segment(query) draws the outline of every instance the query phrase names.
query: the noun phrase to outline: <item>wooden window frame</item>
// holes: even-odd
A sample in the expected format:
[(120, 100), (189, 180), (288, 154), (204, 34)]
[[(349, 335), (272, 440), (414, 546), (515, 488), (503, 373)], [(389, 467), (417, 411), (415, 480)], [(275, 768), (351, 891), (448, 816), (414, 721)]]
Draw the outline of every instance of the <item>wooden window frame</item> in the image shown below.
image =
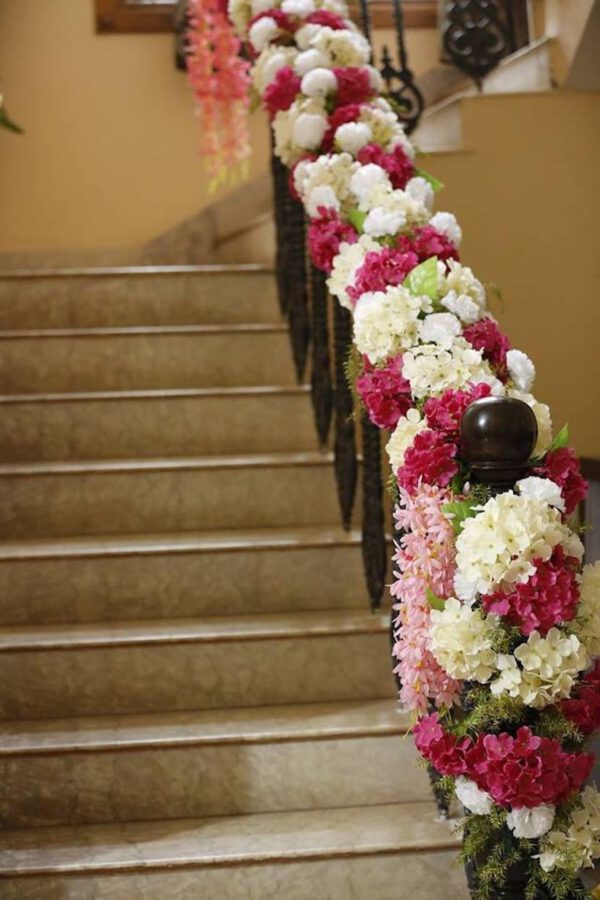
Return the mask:
[[(96, 30), (101, 34), (134, 33), (172, 33), (174, 29), (175, 0), (169, 2), (132, 5), (123, 0), (95, 0)], [(437, 24), (437, 2), (429, 0), (404, 0), (403, 5), (404, 23), (406, 28), (435, 28)], [(370, 0), (369, 4), (372, 24), (376, 28), (394, 28), (391, 0)], [(358, 5), (355, 1), (351, 5), (353, 18), (359, 21)]]

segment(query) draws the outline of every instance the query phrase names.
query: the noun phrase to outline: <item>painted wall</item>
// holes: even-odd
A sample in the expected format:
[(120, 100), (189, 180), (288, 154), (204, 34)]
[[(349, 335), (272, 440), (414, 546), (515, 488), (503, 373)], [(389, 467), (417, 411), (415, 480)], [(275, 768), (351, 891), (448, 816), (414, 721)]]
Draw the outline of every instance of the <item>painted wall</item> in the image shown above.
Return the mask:
[[(2, 205), (0, 211), (0, 252), (125, 247), (140, 245), (178, 224), (214, 199), (207, 196), (207, 181), (197, 152), (199, 121), (194, 118), (191, 96), (182, 73), (174, 70), (172, 40), (170, 35), (95, 35), (93, 19), (93, 0), (2, 0), (0, 7), (0, 87), (12, 116), (27, 130), (22, 138), (0, 132), (0, 163), (2, 174)], [(437, 35), (416, 31), (410, 37), (413, 66), (419, 72), (436, 63)], [(261, 112), (252, 116), (252, 175), (267, 166), (268, 130)]]

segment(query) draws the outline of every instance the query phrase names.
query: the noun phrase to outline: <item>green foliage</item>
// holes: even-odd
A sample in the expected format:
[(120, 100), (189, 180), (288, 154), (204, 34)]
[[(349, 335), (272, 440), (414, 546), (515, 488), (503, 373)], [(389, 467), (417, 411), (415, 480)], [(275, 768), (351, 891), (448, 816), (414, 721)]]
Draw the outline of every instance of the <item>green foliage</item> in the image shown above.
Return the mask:
[(568, 424), (565, 424), (560, 430), (554, 439), (551, 445), (550, 450), (554, 450), (562, 448), (568, 445), (569, 437), (569, 431)]
[(555, 900), (588, 900), (592, 896), (588, 890), (580, 883), (577, 877), (576, 870), (557, 868), (546, 874), (538, 865), (538, 871), (535, 872), (534, 877), (539, 885), (546, 889), (550, 895)]
[(583, 742), (583, 737), (577, 728), (575, 724), (565, 717), (558, 707), (554, 706), (544, 708), (539, 712), (536, 724), (536, 733), (540, 736), (558, 740), (563, 744), (566, 743), (579, 744)]
[(518, 627), (509, 625), (505, 620), (499, 619), (492, 631), (492, 648), (496, 653), (510, 654), (519, 644), (523, 642), (524, 638)]
[(507, 695), (494, 696), (488, 689), (482, 686), (476, 686), (469, 691), (465, 699), (465, 705), (472, 708), (451, 730), (458, 736), (476, 736), (480, 731), (495, 732), (505, 730), (508, 726), (520, 722), (523, 717), (523, 705), (520, 701)]
[(426, 171), (421, 169), (415, 168), (415, 176), (421, 177), (429, 183), (435, 193), (440, 191), (445, 187), (444, 183)]
[(23, 133), (23, 129), (12, 120), (8, 115), (2, 104), (2, 99), (0, 96), (0, 126), (14, 133), (21, 134)]
[(486, 485), (475, 483), (471, 483), (469, 493), (469, 500), (472, 506), (476, 507), (485, 505), (492, 495), (490, 489)]
[(414, 294), (418, 296), (428, 296), (431, 300), (436, 300), (438, 296), (438, 261), (437, 257), (432, 257), (414, 268), (405, 279), (402, 286), (406, 288)]
[(453, 528), (454, 532), (458, 535), (462, 529), (465, 520), (476, 515), (476, 513), (471, 502), (466, 499), (461, 501), (452, 501), (442, 506), (442, 511), (448, 518)]
[(362, 232), (364, 223), (368, 213), (358, 210), (360, 209), (353, 209), (348, 213), (347, 218), (354, 227), (359, 234), (363, 233)]
[(430, 587), (427, 587), (426, 592), (426, 597), (427, 601), (432, 609), (435, 609), (440, 611), (444, 609), (445, 604), (445, 600), (436, 595), (431, 589)]

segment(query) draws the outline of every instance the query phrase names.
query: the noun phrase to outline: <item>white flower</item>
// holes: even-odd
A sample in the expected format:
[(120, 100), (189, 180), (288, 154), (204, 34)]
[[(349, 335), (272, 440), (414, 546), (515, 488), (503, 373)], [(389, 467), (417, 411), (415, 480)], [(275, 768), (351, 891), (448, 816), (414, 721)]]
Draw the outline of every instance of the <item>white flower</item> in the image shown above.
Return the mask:
[(281, 7), (282, 11), (286, 14), (300, 18), (307, 18), (315, 10), (315, 6), (312, 0), (283, 0)]
[(552, 422), (549, 407), (545, 404), (538, 402), (533, 395), (516, 389), (508, 389), (508, 396), (514, 398), (519, 399), (528, 404), (533, 411), (536, 418), (538, 429), (538, 436), (536, 445), (534, 449), (534, 456), (538, 457), (541, 456), (548, 450), (552, 443)]
[(332, 188), (337, 197), (341, 207), (347, 210), (354, 207), (354, 203), (349, 186), (352, 176), (356, 169), (357, 165), (350, 154), (344, 153), (321, 155), (318, 159), (312, 162), (298, 162), (297, 170), (302, 167), (299, 175), (295, 175), (295, 186), (304, 201), (310, 195), (314, 188), (326, 185)]
[(468, 811), (477, 815), (489, 815), (493, 809), (494, 803), (489, 793), (479, 788), (476, 783), (463, 776), (459, 776), (455, 782), (455, 792), (458, 799)]
[(331, 66), (331, 60), (327, 55), (315, 49), (308, 49), (298, 54), (295, 59), (294, 64), (294, 71), (302, 78), (310, 71), (317, 68), (327, 68)]
[(323, 207), (340, 211), (340, 203), (333, 189), (328, 185), (321, 185), (314, 188), (306, 198), (304, 204), (306, 211), (310, 217), (314, 217), (318, 216), (319, 207)]
[(365, 104), (361, 108), (360, 120), (368, 124), (372, 131), (374, 142), (380, 144), (385, 150), (391, 150), (395, 144), (401, 144), (411, 157), (414, 153), (407, 141), (402, 127), (399, 123), (397, 116), (386, 101), (378, 97), (369, 104)]
[(506, 356), (509, 375), (513, 381), (516, 388), (524, 392), (530, 391), (535, 378), (535, 366), (528, 356), (524, 352), (514, 349), (508, 351)]
[(320, 51), (332, 60), (332, 65), (338, 67), (353, 66), (360, 66), (369, 62), (371, 51), (370, 46), (365, 37), (357, 32), (346, 29), (335, 30), (326, 26), (320, 28), (310, 42), (310, 46)]
[(327, 283), (330, 293), (338, 299), (342, 306), (352, 311), (354, 307), (353, 302), (347, 293), (347, 287), (353, 285), (356, 271), (362, 264), (367, 253), (371, 251), (380, 250), (380, 244), (364, 234), (356, 243), (350, 244), (344, 241), (340, 246), (338, 254), (334, 257), (332, 271)]
[(419, 330), (419, 337), (422, 342), (431, 342), (445, 346), (450, 346), (454, 338), (460, 335), (462, 331), (461, 325), (457, 317), (449, 313), (434, 313), (429, 315), (421, 322)]
[(447, 212), (438, 212), (430, 219), (430, 225), (440, 233), (444, 234), (457, 249), (460, 245), (462, 240), (462, 231), (455, 216), (451, 213)]
[(485, 289), (469, 267), (463, 266), (455, 260), (449, 260), (447, 273), (444, 266), (440, 266), (438, 284), (442, 305), (460, 317), (463, 322), (470, 324), (482, 318), (485, 312), (486, 304)]
[(366, 165), (361, 165), (357, 168), (350, 181), (349, 187), (359, 204), (359, 209), (366, 211), (369, 206), (371, 197), (376, 187), (383, 186), (391, 191), (392, 187), (388, 174), (383, 168), (376, 164), (371, 163)]
[(372, 132), (368, 126), (359, 122), (350, 122), (343, 124), (336, 129), (335, 136), (335, 141), (341, 150), (348, 152), (355, 156), (357, 155), (360, 149), (372, 140)]
[(402, 229), (407, 223), (405, 212), (401, 209), (386, 209), (382, 207), (374, 207), (368, 214), (363, 224), (363, 232), (374, 237), (382, 237), (390, 235), (394, 235)]
[[(456, 542), (457, 553), (456, 562), (461, 585), (470, 584), (478, 593), (486, 594), (501, 586), (509, 587), (514, 583), (527, 581), (535, 571), (532, 561), (537, 558), (545, 561), (549, 559), (555, 547), (569, 537), (569, 529), (561, 521), (560, 512), (541, 500), (516, 494), (508, 491), (491, 498), (476, 516), (466, 519)], [(406, 376), (406, 359), (409, 354), (405, 354), (403, 360), (403, 371)], [(458, 582), (454, 582), (458, 593)]]
[(383, 79), (378, 69), (371, 65), (364, 66), (368, 72), (370, 85), (375, 93), (379, 93), (383, 90), (384, 84)]
[(245, 38), (248, 21), (252, 18), (253, 12), (248, 0), (229, 0), (228, 5), (228, 15), (234, 27), (235, 33), (241, 38)]
[(413, 345), (416, 340), (419, 314), (422, 308), (422, 300), (401, 286), (389, 286), (386, 291), (363, 294), (356, 303), (354, 314), (354, 342), (359, 352), (366, 354), (370, 362), (375, 364)]
[(429, 182), (421, 176), (417, 176), (410, 179), (406, 185), (405, 190), (409, 195), (420, 202), (431, 212), (434, 202), (434, 192)]
[(540, 709), (570, 695), (578, 675), (589, 665), (590, 659), (585, 647), (574, 634), (568, 635), (554, 626), (544, 638), (536, 631), (531, 632), (527, 641), (516, 648), (513, 658), (502, 653), (498, 660), (498, 666), (501, 670), (500, 676), (491, 686), (491, 691), (496, 695), (507, 694), (512, 697), (518, 698), (527, 706)]
[(252, 78), (254, 86), (259, 94), (263, 94), (266, 89), (274, 80), (278, 71), (285, 66), (293, 66), (297, 53), (296, 49), (291, 47), (284, 47), (270, 46), (262, 52), (252, 68)]
[(471, 324), (479, 320), (483, 315), (483, 310), (470, 298), (465, 295), (457, 295), (454, 291), (450, 291), (446, 297), (442, 298), (441, 303), (444, 307), (457, 316), (465, 324)]
[(251, 27), (248, 34), (248, 38), (256, 52), (260, 52), (267, 47), (269, 43), (275, 39), (279, 34), (279, 27), (274, 19), (269, 16), (265, 16), (254, 23)]
[(411, 408), (406, 415), (400, 418), (394, 431), (391, 435), (386, 446), (386, 451), (388, 455), (392, 471), (395, 473), (403, 465), (405, 452), (412, 445), (417, 434), (428, 427), (426, 420), (422, 419), (419, 411), (415, 408)]
[(551, 805), (541, 805), (534, 808), (524, 808), (514, 809), (509, 812), (507, 816), (507, 824), (509, 828), (517, 838), (530, 839), (538, 839), (549, 831), (554, 821), (556, 809)]
[(294, 37), (296, 44), (300, 51), (304, 51), (309, 49), (313, 38), (317, 35), (322, 26), (315, 23), (309, 23), (304, 25), (295, 32)]
[(443, 610), (432, 609), (430, 615), (431, 622), (429, 640), (430, 649), (439, 664), (454, 678), (474, 680), (483, 683), (489, 681), (495, 671), (496, 654), (492, 647), (493, 629), (496, 617), (492, 615), (485, 617), (480, 610), (461, 603), (456, 598), (451, 598), (446, 601)]
[(578, 577), (578, 581), (580, 589), (580, 601), (575, 621), (571, 625), (592, 656), (600, 656), (600, 561), (593, 564), (586, 565)]
[(293, 126), (292, 137), (294, 143), (301, 148), (309, 150), (314, 150), (318, 149), (322, 142), (323, 138), (328, 126), (327, 118), (319, 114), (301, 113), (298, 117)]
[[(310, 172), (311, 161), (306, 159), (301, 159), (294, 168), (293, 173), (293, 177), (294, 187), (299, 196), (302, 196), (305, 190), (305, 184)], [(318, 183), (313, 186), (322, 186)]]
[(573, 812), (568, 826), (565, 830), (549, 832), (540, 845), (539, 861), (543, 870), (550, 873), (555, 867), (571, 869), (593, 867), (595, 858), (600, 857), (600, 796), (596, 788), (588, 785), (584, 789), (579, 797), (580, 805)]
[(475, 350), (463, 337), (456, 337), (450, 347), (445, 348), (435, 344), (424, 344), (413, 348), (405, 354), (403, 362), (403, 373), (411, 385), (412, 394), (416, 398), (423, 398), (433, 394), (440, 394), (447, 389), (460, 389), (469, 383), (481, 381), (483, 376), (492, 374), (487, 362), (483, 360), (481, 351)]
[(302, 79), (301, 86), (302, 93), (309, 97), (324, 96), (336, 90), (337, 82), (335, 75), (329, 68), (319, 68), (310, 69)]
[(551, 480), (534, 476), (530, 476), (520, 480), (515, 486), (519, 493), (523, 496), (539, 499), (558, 509), (563, 513), (565, 510), (565, 503), (559, 486)]

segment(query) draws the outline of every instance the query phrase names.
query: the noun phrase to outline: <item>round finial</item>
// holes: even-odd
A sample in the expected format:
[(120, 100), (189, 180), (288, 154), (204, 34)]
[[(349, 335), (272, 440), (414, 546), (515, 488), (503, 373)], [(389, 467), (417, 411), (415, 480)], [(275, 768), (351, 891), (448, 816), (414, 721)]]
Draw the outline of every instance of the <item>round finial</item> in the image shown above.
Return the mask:
[(537, 439), (537, 421), (533, 410), (523, 401), (513, 398), (486, 397), (475, 401), (467, 407), (461, 422), (461, 456), (468, 464), (474, 479), (497, 489), (507, 489), (528, 472), (528, 462), (532, 455)]

